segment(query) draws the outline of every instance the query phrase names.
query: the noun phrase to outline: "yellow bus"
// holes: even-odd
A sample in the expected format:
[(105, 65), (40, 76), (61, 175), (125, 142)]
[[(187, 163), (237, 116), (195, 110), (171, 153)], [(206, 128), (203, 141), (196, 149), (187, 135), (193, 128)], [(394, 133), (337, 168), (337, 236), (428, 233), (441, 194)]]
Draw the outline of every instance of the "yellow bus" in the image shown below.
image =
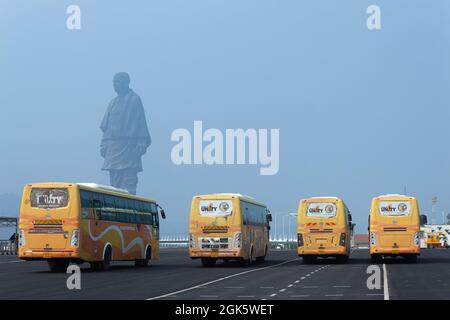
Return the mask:
[(136, 266), (147, 266), (150, 259), (159, 259), (159, 214), (165, 219), (165, 214), (161, 207), (154, 200), (132, 195), (125, 190), (94, 184), (70, 183), (32, 183), (24, 187), (21, 203), (19, 229), (19, 257), (24, 260), (46, 260), (51, 271), (65, 271), (71, 262), (79, 264), (89, 262), (92, 269), (108, 270), (112, 261), (134, 261)]
[(384, 256), (402, 256), (413, 262), (417, 261), (417, 257), (420, 253), (420, 216), (417, 198), (413, 197), (401, 195), (383, 195), (373, 199), (369, 219), (370, 254), (372, 262), (377, 263), (381, 261)]
[(201, 259), (202, 265), (208, 267), (214, 265), (218, 259), (229, 260), (236, 259), (250, 264), (256, 261), (264, 261), (269, 249), (269, 224), (272, 218), (267, 206), (250, 197), (239, 194), (211, 194), (193, 196), (190, 213), (189, 238), (189, 256), (193, 259)]
[(313, 263), (319, 257), (323, 258), (334, 257), (341, 263), (347, 262), (350, 255), (350, 241), (353, 228), (351, 215), (344, 201), (336, 197), (315, 197), (301, 200), (299, 204), (298, 211), (297, 237), (298, 243), (298, 255), (303, 258), (305, 264)]

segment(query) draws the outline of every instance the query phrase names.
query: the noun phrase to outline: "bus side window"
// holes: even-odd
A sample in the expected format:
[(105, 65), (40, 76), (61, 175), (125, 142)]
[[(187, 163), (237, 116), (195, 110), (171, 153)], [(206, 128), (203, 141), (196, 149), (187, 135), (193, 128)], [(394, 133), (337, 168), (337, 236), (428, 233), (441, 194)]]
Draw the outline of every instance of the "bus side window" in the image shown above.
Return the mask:
[(81, 212), (81, 218), (84, 219), (91, 219), (93, 218), (90, 214), (92, 206), (93, 206), (92, 201), (92, 196), (91, 192), (83, 190), (80, 190), (80, 194)]
[(93, 203), (94, 213), (96, 221), (97, 220), (101, 220), (101, 213), (103, 206), (103, 195), (102, 195), (98, 193), (93, 193), (92, 197)]
[(130, 224), (131, 223), (136, 223), (136, 212), (135, 201), (130, 199), (125, 199), (129, 213), (128, 216)]

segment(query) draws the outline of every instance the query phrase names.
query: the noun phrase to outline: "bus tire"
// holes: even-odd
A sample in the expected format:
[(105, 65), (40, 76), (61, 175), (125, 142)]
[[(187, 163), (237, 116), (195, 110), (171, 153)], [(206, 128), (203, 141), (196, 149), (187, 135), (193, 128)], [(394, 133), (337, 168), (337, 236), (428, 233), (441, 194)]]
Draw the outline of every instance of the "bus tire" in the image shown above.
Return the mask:
[(336, 257), (337, 263), (342, 264), (344, 264), (348, 262), (349, 258), (347, 255), (340, 255), (342, 256), (338, 256)]
[(112, 259), (112, 251), (111, 246), (108, 245), (105, 250), (103, 261), (102, 260), (99, 264), (100, 269), (104, 271), (108, 271), (110, 268), (111, 263)]
[(69, 261), (67, 260), (47, 260), (48, 265), (50, 270), (53, 272), (66, 272), (69, 265)]
[(405, 258), (408, 263), (417, 263), (417, 255), (413, 255), (415, 254), (411, 255), (406, 255)]
[(213, 267), (216, 263), (217, 259), (211, 258), (201, 258), (201, 262), (203, 267)]
[(145, 267), (149, 265), (149, 261), (151, 260), (151, 247), (148, 247), (145, 254), (145, 259), (139, 259), (135, 260), (135, 266), (138, 267)]
[(264, 255), (256, 258), (256, 262), (257, 262), (261, 263), (265, 261), (267, 253), (267, 245), (264, 250)]
[(371, 259), (370, 257), (371, 263), (373, 263), (377, 264), (382, 262), (382, 256), (377, 254), (371, 254)]

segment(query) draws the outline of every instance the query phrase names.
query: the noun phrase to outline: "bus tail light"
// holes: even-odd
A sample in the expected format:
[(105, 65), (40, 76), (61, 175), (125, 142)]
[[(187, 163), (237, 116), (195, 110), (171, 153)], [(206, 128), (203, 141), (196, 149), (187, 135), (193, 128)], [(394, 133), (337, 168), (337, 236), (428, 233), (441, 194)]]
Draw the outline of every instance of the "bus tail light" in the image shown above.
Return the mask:
[(345, 246), (346, 244), (346, 233), (341, 233), (339, 243), (340, 246)]
[(234, 246), (237, 248), (241, 248), (241, 244), (242, 240), (241, 242), (242, 234), (239, 232), (235, 234), (234, 241)]
[(413, 237), (413, 245), (417, 246), (421, 245), (420, 244), (421, 235), (420, 232), (416, 232)]
[(371, 232), (370, 235), (370, 244), (374, 246), (377, 244), (376, 238), (376, 234), (373, 232)]
[(26, 243), (25, 238), (25, 234), (24, 229), (20, 229), (19, 232), (18, 240), (18, 244), (20, 247), (24, 247)]
[(79, 245), (79, 229), (74, 229), (72, 230), (71, 245), (73, 247), (78, 247)]
[(189, 244), (190, 248), (195, 248), (195, 238), (193, 234), (190, 234), (189, 237)]
[(304, 242), (303, 235), (300, 233), (297, 234), (298, 242), (298, 247), (300, 247), (304, 246)]

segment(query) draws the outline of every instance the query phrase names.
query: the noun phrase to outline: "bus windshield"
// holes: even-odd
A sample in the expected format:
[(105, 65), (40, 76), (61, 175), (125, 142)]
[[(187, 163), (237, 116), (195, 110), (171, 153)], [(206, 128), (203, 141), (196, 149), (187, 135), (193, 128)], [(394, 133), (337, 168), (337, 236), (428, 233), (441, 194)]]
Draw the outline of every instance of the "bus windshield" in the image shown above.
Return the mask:
[(231, 200), (201, 200), (199, 203), (199, 212), (201, 216), (209, 216), (213, 217), (220, 216), (228, 216), (232, 214), (233, 206), (233, 204)]
[(411, 210), (411, 203), (407, 201), (384, 201), (379, 203), (379, 211), (382, 216), (407, 216), (410, 214)]
[(307, 208), (307, 216), (309, 217), (326, 218), (331, 218), (336, 216), (336, 204), (328, 202), (326, 203), (310, 203)]

